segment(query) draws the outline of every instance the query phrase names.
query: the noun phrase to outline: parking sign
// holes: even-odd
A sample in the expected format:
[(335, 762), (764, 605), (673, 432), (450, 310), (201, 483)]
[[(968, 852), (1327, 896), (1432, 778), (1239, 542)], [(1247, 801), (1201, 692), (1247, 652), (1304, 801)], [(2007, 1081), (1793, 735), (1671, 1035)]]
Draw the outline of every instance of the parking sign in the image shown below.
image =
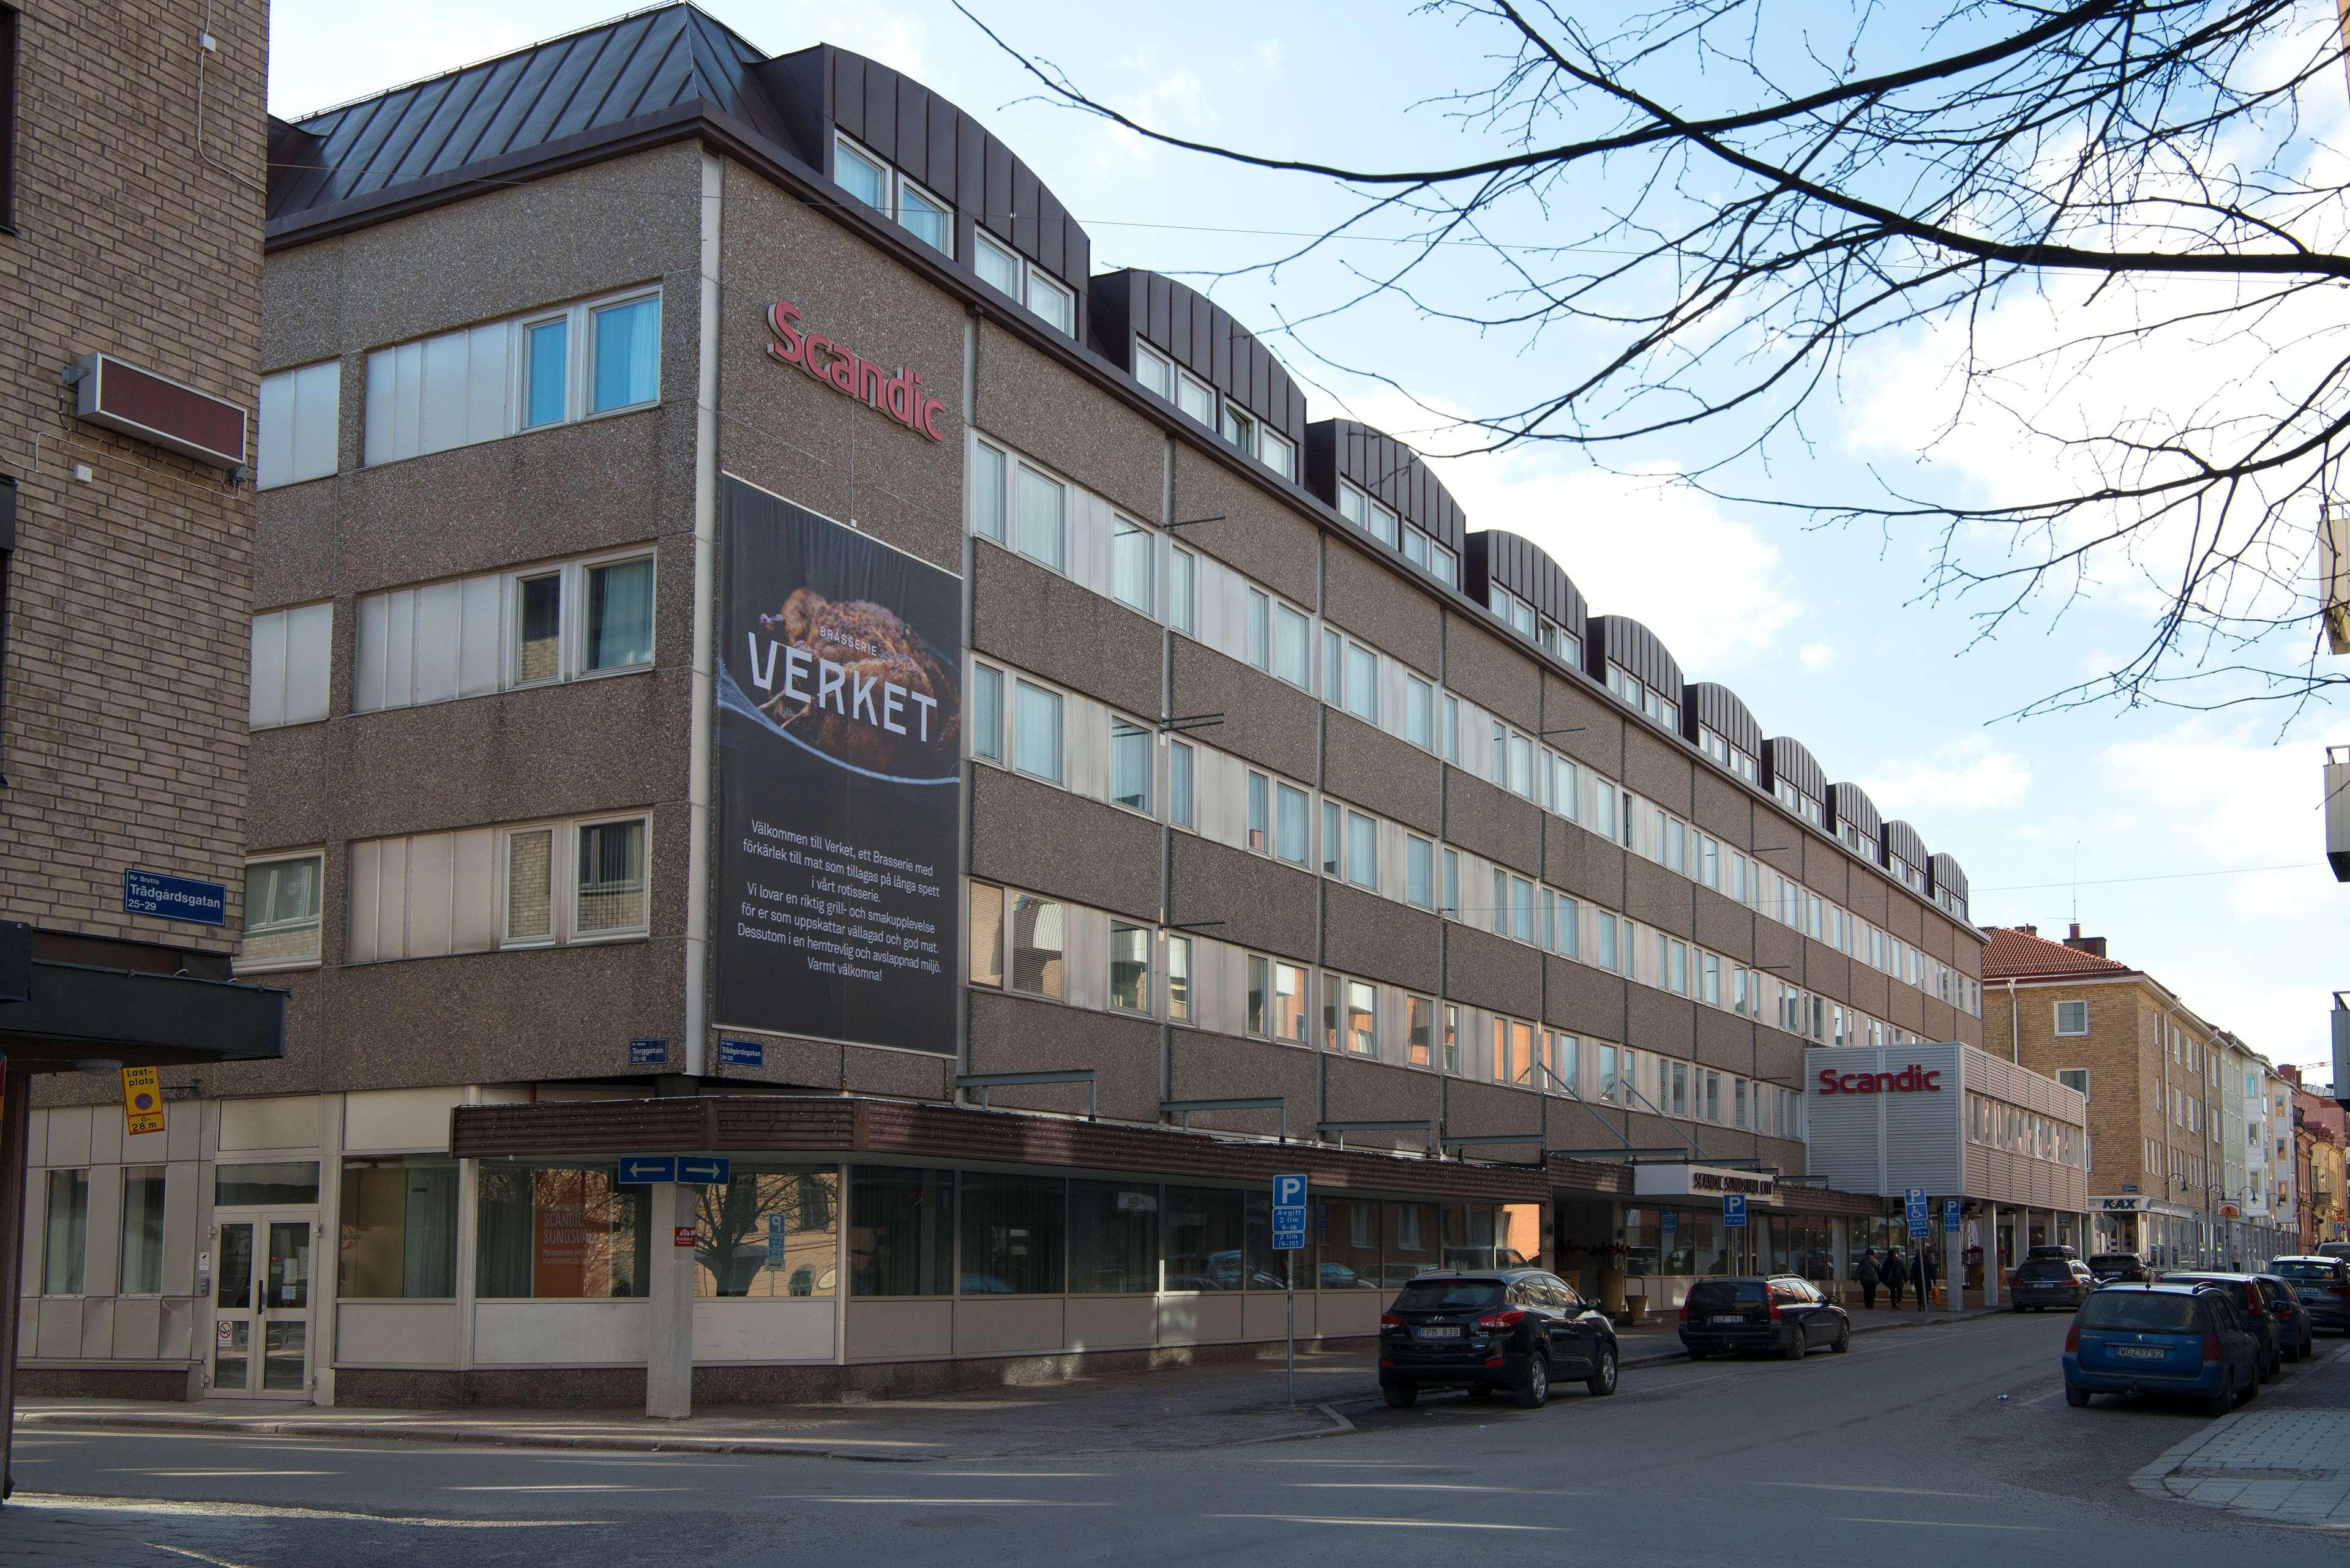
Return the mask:
[(1272, 1199), (1272, 1243), (1274, 1250), (1288, 1251), (1302, 1250), (1305, 1245), (1307, 1181), (1305, 1174), (1276, 1175), (1273, 1179)]
[(1724, 1198), (1724, 1204), (1722, 1223), (1725, 1228), (1731, 1229), (1746, 1228), (1747, 1222), (1747, 1199), (1743, 1194), (1727, 1194)]

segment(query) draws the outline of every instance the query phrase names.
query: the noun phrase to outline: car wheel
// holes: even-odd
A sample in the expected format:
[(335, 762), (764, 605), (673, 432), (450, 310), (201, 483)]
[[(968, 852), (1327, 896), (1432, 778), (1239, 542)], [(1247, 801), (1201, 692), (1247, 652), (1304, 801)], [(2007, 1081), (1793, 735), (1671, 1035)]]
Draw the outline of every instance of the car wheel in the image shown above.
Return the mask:
[(1618, 1352), (1611, 1344), (1601, 1347), (1592, 1374), (1586, 1382), (1587, 1392), (1597, 1397), (1610, 1396), (1617, 1391), (1618, 1377)]
[(1831, 1349), (1837, 1354), (1848, 1353), (1850, 1346), (1851, 1330), (1847, 1323), (1840, 1331), (1836, 1339), (1832, 1343)]
[(2297, 1341), (2295, 1343), (2281, 1347), (2281, 1361), (2296, 1363), (2301, 1359), (2302, 1350)]
[(1393, 1408), (1409, 1408), (1415, 1405), (1419, 1389), (1413, 1386), (1384, 1386), (1382, 1390), (1387, 1407)]
[(1546, 1401), (1549, 1391), (1549, 1374), (1546, 1355), (1538, 1352), (1528, 1357), (1526, 1369), (1513, 1391), (1515, 1402), (1519, 1407), (1526, 1409), (1540, 1408)]
[(1799, 1323), (1791, 1343), (1783, 1352), (1784, 1358), (1791, 1361), (1800, 1361), (1804, 1358), (1807, 1350), (1806, 1333)]
[(1691, 1361), (1700, 1361), (1707, 1358), (1712, 1352), (1688, 1346), (1686, 1353)]
[(2075, 1408), (2086, 1407), (2090, 1404), (2091, 1395), (2089, 1390), (2067, 1385), (2064, 1391), (2065, 1399), (2067, 1406)]

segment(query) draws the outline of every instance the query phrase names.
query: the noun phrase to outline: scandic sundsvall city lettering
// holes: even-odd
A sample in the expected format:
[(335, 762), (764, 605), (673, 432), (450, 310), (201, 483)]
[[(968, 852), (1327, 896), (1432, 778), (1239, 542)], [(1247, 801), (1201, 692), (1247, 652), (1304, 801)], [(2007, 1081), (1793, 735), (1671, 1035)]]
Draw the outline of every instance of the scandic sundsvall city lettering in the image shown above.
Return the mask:
[(878, 364), (817, 333), (799, 330), (800, 310), (787, 302), (777, 302), (769, 312), (769, 323), (777, 340), (767, 348), (780, 362), (794, 365), (847, 396), (858, 399), (893, 420), (937, 442), (947, 439), (936, 418), (946, 406), (922, 389), (920, 373), (900, 366), (894, 375), (887, 375)]
[(1924, 1070), (1920, 1064), (1914, 1063), (1899, 1073), (1838, 1073), (1832, 1069), (1822, 1069), (1817, 1075), (1821, 1094), (1825, 1095), (1929, 1091), (1939, 1092), (1941, 1070)]

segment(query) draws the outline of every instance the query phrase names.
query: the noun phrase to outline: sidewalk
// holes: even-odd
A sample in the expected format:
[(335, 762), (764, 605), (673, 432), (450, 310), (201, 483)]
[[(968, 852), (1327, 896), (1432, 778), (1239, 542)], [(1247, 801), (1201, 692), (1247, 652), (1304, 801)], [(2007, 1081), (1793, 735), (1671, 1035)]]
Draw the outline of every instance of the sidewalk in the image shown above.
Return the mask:
[[(258, 1436), (381, 1439), (557, 1449), (793, 1455), (911, 1462), (1067, 1453), (1227, 1447), (1342, 1435), (1354, 1430), (1344, 1411), (1379, 1406), (1373, 1355), (1300, 1354), (1297, 1364), (1295, 1407), (1287, 1403), (1279, 1357), (1268, 1360), (890, 1401), (765, 1407), (705, 1407), (685, 1421), (656, 1421), (631, 1412), (484, 1408), (429, 1411), (319, 1407), (215, 1399), (192, 1404), (90, 1399), (27, 1399), (18, 1404), (18, 1428), (131, 1428)], [(1622, 1366), (1630, 1369), (1683, 1361), (1673, 1319), (1619, 1333)], [(1856, 1334), (1952, 1323), (1982, 1314), (1854, 1310)]]
[(2133, 1476), (2132, 1488), (2147, 1496), (2175, 1499), (2271, 1522), (2350, 1531), (2350, 1409), (2343, 1408), (2343, 1394), (2350, 1385), (2350, 1346), (2321, 1343), (2318, 1359), (2304, 1371), (2302, 1386), (2291, 1381), (2264, 1393), (2258, 1404), (2212, 1422)]

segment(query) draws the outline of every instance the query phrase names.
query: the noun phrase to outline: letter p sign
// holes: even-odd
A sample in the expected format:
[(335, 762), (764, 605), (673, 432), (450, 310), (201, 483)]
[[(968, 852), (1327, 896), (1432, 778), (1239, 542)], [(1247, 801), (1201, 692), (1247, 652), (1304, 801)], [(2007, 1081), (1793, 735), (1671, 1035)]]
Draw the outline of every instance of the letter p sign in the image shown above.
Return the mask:
[(1284, 1175), (1274, 1178), (1274, 1203), (1280, 1207), (1291, 1207), (1302, 1205), (1305, 1202), (1307, 1179), (1304, 1175)]

